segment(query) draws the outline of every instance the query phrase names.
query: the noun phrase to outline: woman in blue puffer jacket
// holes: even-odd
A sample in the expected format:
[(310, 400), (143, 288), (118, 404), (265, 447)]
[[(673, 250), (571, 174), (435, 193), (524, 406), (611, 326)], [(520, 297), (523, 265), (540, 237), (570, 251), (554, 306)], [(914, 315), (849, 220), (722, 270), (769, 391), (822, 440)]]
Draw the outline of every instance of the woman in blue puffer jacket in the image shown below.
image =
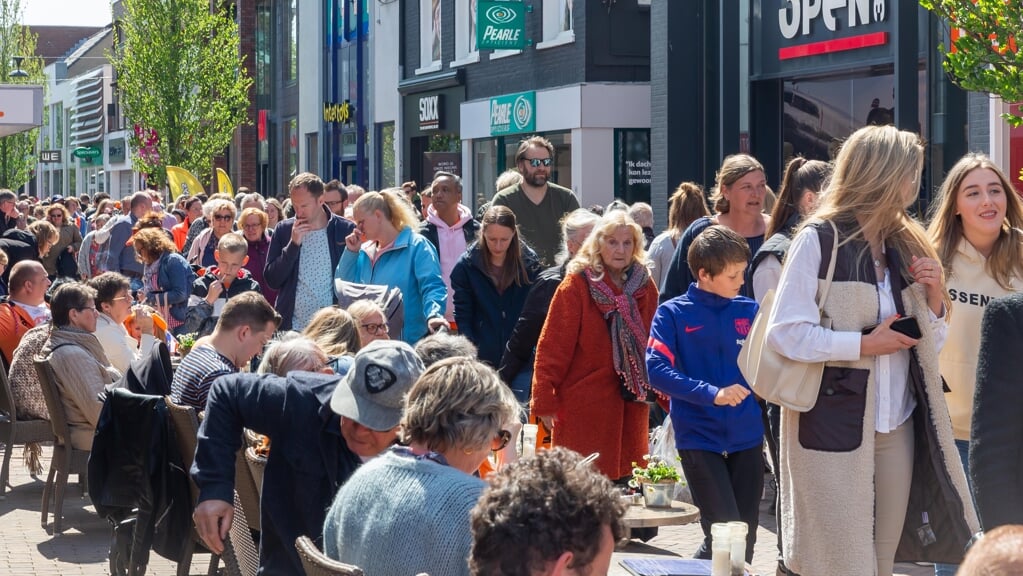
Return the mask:
[(493, 206), (484, 213), (479, 239), (463, 255), (453, 269), (451, 275), (455, 321), (460, 332), (477, 346), (479, 359), (495, 368), (499, 366), (507, 342), (519, 317), (527, 295), (540, 270), (540, 266), (536, 253), (522, 242), (519, 236), (514, 213), (506, 206)]
[(424, 336), (447, 324), (443, 317), (446, 304), (446, 288), (441, 277), (439, 258), (435, 248), (428, 240), (413, 230), (419, 223), (411, 207), (390, 189), (380, 192), (369, 192), (361, 196), (352, 207), (356, 230), (346, 238), (346, 249), (342, 255), (335, 272), (335, 278), (356, 283), (382, 285), (400, 288), (404, 304), (404, 326), (400, 338), (411, 345)]

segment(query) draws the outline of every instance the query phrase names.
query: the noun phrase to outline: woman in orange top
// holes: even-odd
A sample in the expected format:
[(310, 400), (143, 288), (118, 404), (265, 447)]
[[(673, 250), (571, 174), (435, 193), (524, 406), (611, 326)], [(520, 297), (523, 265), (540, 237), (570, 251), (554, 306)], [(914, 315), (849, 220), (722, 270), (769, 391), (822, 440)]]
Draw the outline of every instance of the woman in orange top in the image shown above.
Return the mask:
[(632, 461), (640, 461), (647, 452), (648, 408), (646, 403), (625, 398), (644, 398), (650, 390), (644, 359), (645, 347), (657, 302), (657, 290), (647, 271), (643, 231), (624, 211), (613, 211), (601, 220), (567, 267), (565, 278), (554, 296), (537, 348), (530, 410), (552, 431), (552, 446), (564, 446), (585, 455), (598, 451), (597, 468), (614, 481), (631, 476)]
[(184, 209), (186, 213), (186, 217), (184, 221), (172, 227), (171, 232), (178, 251), (181, 252), (186, 242), (189, 229), (192, 223), (202, 217), (202, 200), (194, 196), (188, 199), (184, 204)]

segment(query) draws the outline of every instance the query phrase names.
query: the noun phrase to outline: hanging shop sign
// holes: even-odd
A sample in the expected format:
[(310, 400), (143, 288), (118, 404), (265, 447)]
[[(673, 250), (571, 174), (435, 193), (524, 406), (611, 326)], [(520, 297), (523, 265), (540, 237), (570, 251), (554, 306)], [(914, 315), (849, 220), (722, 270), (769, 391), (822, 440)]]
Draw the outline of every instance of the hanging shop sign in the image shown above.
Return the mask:
[(531, 91), (500, 96), (490, 99), (490, 132), (493, 136), (531, 132), (535, 131), (536, 102), (535, 93)]
[(324, 122), (329, 123), (347, 124), (351, 123), (352, 118), (354, 114), (354, 107), (349, 100), (339, 103), (324, 102), (323, 109), (323, 118)]
[(44, 164), (58, 164), (62, 163), (62, 150), (42, 150), (39, 154), (39, 163)]
[(108, 141), (107, 152), (109, 164), (120, 164), (126, 162), (126, 142), (125, 138), (113, 138)]
[(525, 34), (526, 6), (520, 1), (497, 1), (479, 0), (477, 7), (476, 36), (478, 50), (520, 50), (525, 48), (527, 44)]
[(444, 99), (443, 95), (435, 94), (434, 95), (422, 96), (418, 98), (419, 120), (419, 129), (423, 131), (443, 130), (443, 121)]

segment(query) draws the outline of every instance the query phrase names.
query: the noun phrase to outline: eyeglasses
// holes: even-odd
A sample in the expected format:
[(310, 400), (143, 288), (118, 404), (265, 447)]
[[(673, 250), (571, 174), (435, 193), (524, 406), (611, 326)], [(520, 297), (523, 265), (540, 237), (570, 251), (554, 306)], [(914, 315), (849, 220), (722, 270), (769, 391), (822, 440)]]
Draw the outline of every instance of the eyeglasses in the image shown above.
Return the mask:
[(230, 214), (218, 214), (213, 216), (214, 219), (218, 221), (228, 221), (233, 220), (234, 217)]
[(346, 201), (343, 200), (339, 200), (335, 201), (325, 201), (324, 203), (329, 206), (332, 207), (342, 204)]
[(510, 431), (502, 429), (494, 439), (491, 447), (492, 451), (496, 452), (504, 449), (509, 443), (512, 435)]
[(243, 225), (243, 229), (248, 230), (254, 230), (259, 229), (263, 227), (262, 223), (258, 222), (257, 223), (251, 224), (245, 224)]
[(371, 334), (388, 333), (388, 325), (385, 323), (370, 323), (368, 324), (362, 324), (361, 327)]
[(537, 158), (524, 158), (532, 167), (536, 168), (542, 165), (546, 167), (550, 166), (553, 160), (549, 157), (541, 159)]
[(60, 213), (53, 213), (48, 215), (48, 217), (51, 219), (57, 219), (62, 218), (63, 215)]
[(128, 294), (129, 295), (115, 297), (110, 300), (115, 301), (125, 300), (134, 302), (135, 298), (130, 294)]
[(89, 306), (91, 307), (76, 307), (72, 309), (76, 310), (80, 312), (83, 311), (90, 311), (94, 312), (98, 314), (100, 312), (99, 309), (94, 306)]

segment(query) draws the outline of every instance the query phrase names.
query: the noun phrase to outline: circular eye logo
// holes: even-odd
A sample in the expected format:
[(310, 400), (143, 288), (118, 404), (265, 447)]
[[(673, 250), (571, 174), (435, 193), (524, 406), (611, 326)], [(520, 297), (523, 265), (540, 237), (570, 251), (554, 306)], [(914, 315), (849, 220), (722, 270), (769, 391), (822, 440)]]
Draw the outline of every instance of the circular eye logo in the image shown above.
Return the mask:
[(515, 12), (505, 7), (497, 6), (492, 6), (486, 10), (485, 14), (488, 20), (497, 24), (507, 24), (511, 22), (515, 19)]
[(523, 96), (518, 96), (515, 100), (513, 106), (513, 116), (517, 129), (522, 130), (528, 127), (531, 121), (533, 113), (533, 107), (529, 100)]

